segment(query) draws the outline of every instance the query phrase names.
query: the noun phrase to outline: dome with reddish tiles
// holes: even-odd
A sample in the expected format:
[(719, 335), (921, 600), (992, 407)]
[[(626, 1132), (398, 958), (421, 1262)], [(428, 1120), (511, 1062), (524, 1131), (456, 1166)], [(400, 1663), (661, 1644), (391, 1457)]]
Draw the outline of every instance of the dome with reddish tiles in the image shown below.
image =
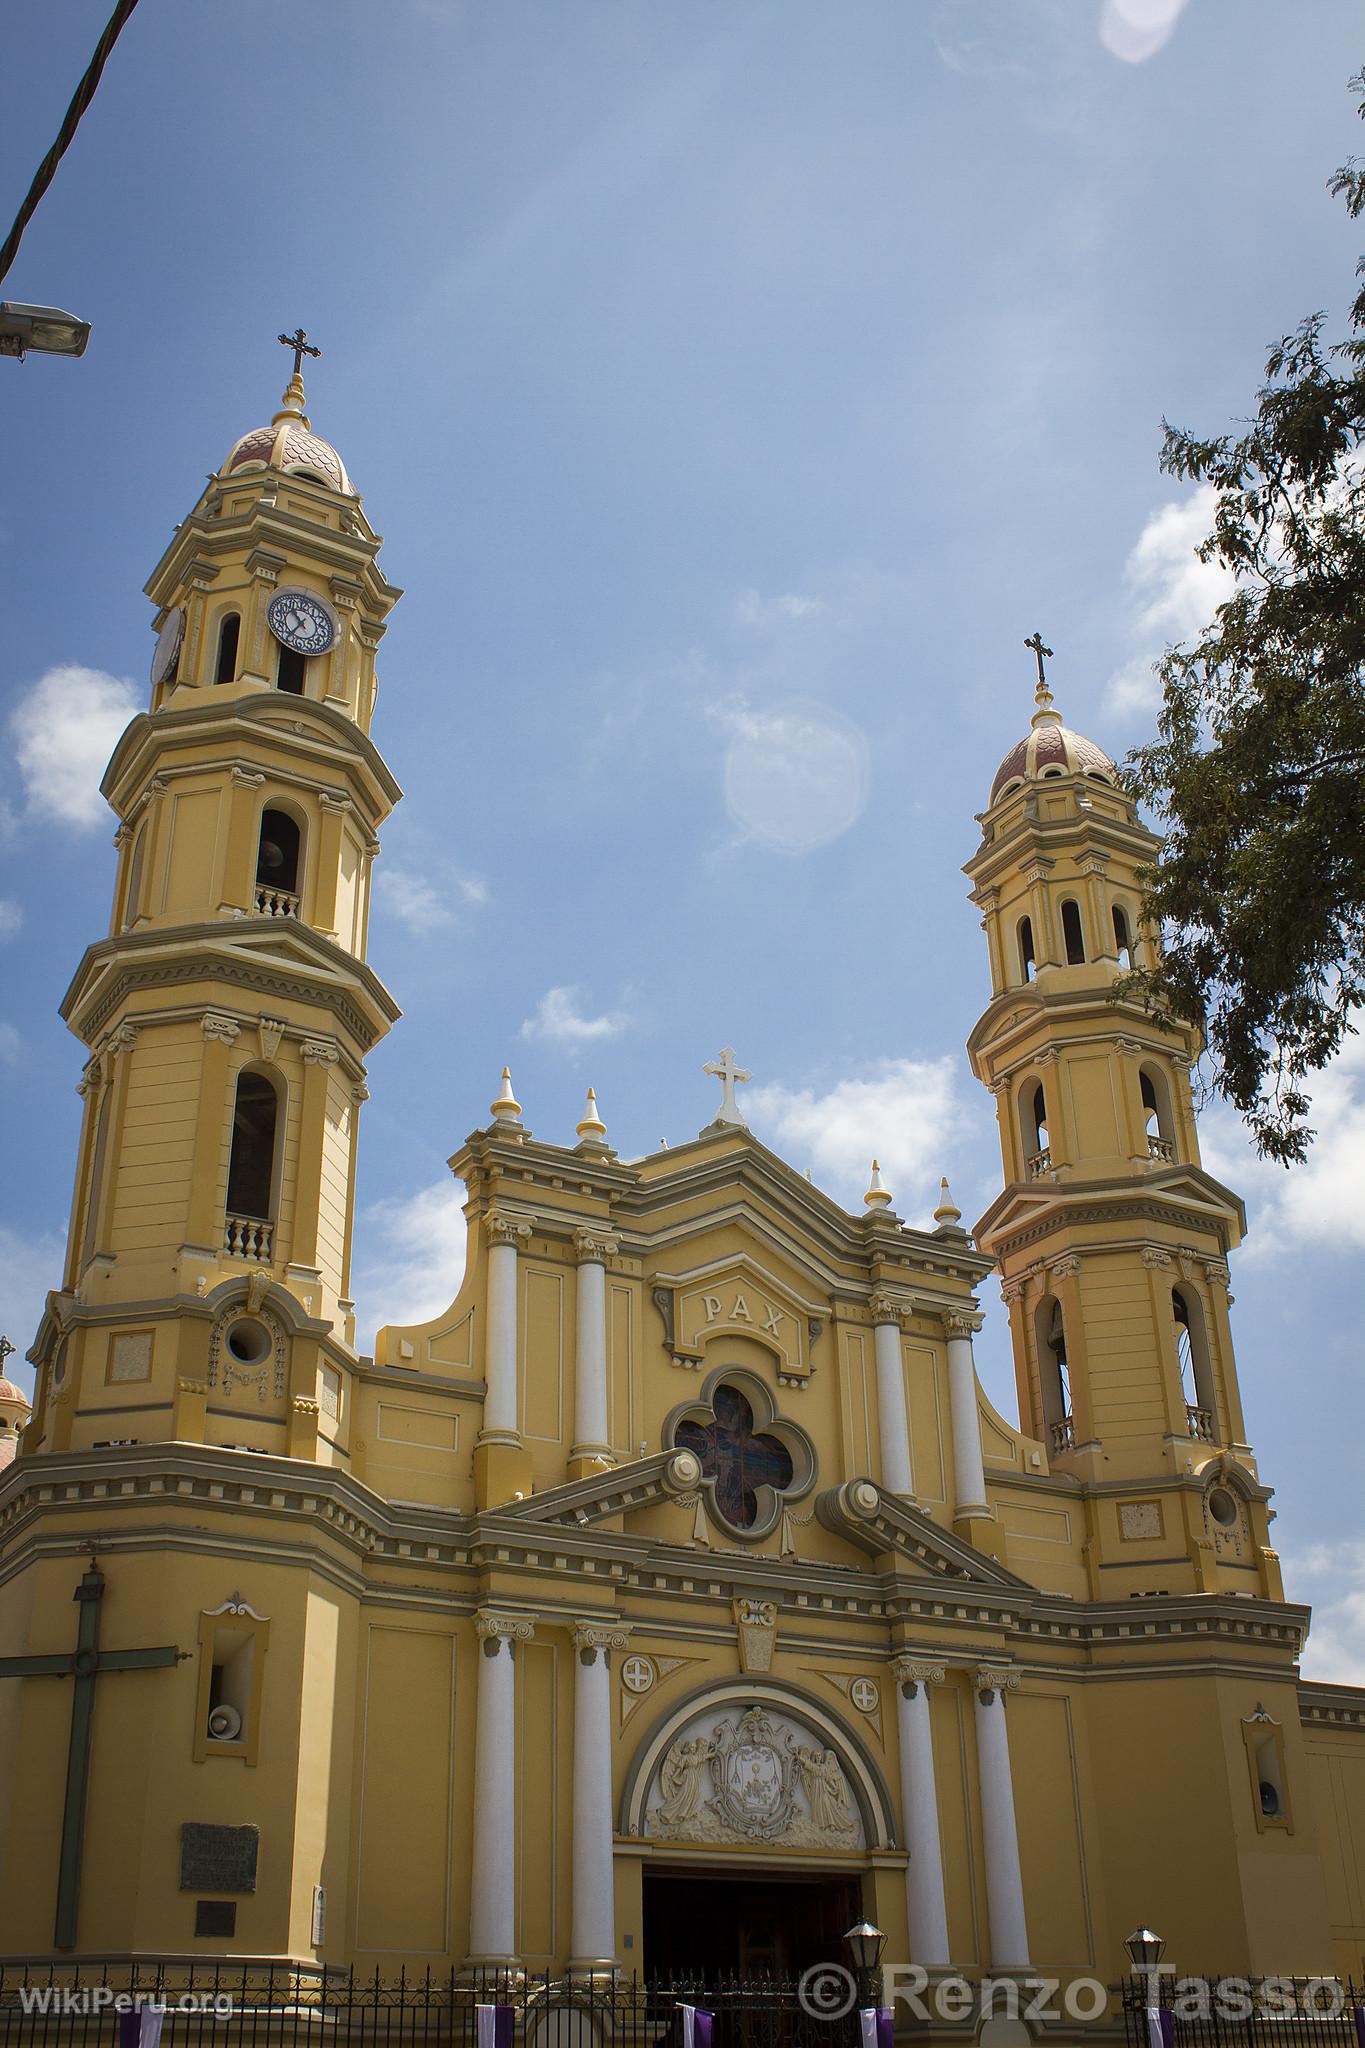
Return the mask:
[(991, 790), (992, 804), (1013, 785), (1034, 781), (1050, 775), (1071, 774), (1090, 774), (1112, 783), (1119, 781), (1117, 771), (1110, 757), (1095, 742), (1063, 725), (1046, 684), (1038, 685), (1037, 706), (1029, 733), (1008, 753), (995, 774)]
[(286, 390), (281, 407), (269, 425), (252, 430), (238, 439), (219, 473), (223, 478), (248, 467), (268, 466), (290, 473), (309, 477), (337, 491), (355, 496), (354, 488), (340, 454), (333, 446), (312, 432), (311, 423), (304, 411), (305, 398), (302, 377), (295, 375)]

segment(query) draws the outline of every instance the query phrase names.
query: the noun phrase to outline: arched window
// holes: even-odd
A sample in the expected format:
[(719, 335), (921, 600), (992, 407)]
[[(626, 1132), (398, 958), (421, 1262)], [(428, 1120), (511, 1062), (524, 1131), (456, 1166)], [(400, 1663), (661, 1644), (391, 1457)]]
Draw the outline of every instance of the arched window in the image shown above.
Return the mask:
[(254, 898), (256, 913), (268, 916), (296, 916), (299, 909), (298, 891), (301, 868), (302, 837), (299, 825), (292, 816), (282, 810), (267, 808), (261, 816)]
[(1046, 1296), (1039, 1305), (1035, 1317), (1035, 1326), (1044, 1424), (1052, 1450), (1057, 1452), (1070, 1448), (1074, 1440), (1065, 1325), (1061, 1303), (1053, 1296)]
[(1021, 1101), (1021, 1115), (1026, 1167), (1029, 1177), (1038, 1177), (1052, 1168), (1045, 1090), (1042, 1081), (1031, 1084), (1025, 1083)]
[(307, 658), (297, 650), (279, 645), (276, 683), (279, 690), (294, 694), (304, 694), (307, 668)]
[(1067, 965), (1084, 964), (1086, 957), (1080, 910), (1076, 901), (1068, 899), (1061, 904), (1061, 918)]
[(1195, 1293), (1172, 1288), (1172, 1307), (1176, 1330), (1177, 1353), (1190, 1435), (1204, 1441), (1216, 1441), (1216, 1414), (1213, 1383), (1202, 1305)]
[(1132, 939), (1127, 912), (1121, 905), (1115, 904), (1112, 909), (1112, 915), (1116, 952), (1121, 965), (1127, 971), (1133, 967)]
[(1017, 928), (1022, 979), (1028, 983), (1033, 980), (1036, 972), (1034, 939), (1031, 918), (1025, 915), (1020, 921)]
[(247, 1069), (239, 1075), (236, 1089), (226, 1207), (230, 1218), (266, 1221), (271, 1219), (279, 1097), (272, 1079), (262, 1071)]
[(237, 664), (240, 630), (240, 614), (233, 612), (224, 616), (220, 627), (215, 677), (216, 685), (235, 681)]
[(1143, 1067), (1140, 1071), (1140, 1092), (1149, 1157), (1168, 1162), (1175, 1158), (1174, 1127), (1168, 1090), (1164, 1077), (1154, 1069)]

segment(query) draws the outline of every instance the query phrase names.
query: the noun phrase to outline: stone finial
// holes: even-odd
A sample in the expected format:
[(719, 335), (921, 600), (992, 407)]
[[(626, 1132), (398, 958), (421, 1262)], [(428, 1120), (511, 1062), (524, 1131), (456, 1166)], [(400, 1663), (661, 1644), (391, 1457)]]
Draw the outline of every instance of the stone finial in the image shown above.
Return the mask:
[(889, 1208), (893, 1197), (883, 1184), (878, 1160), (874, 1158), (872, 1162), (869, 1186), (863, 1198), (865, 1206), (870, 1212)]
[(501, 1084), (497, 1095), (490, 1107), (496, 1124), (519, 1124), (522, 1107), (516, 1099), (513, 1091), (509, 1067), (505, 1066), (502, 1071)]
[(953, 1226), (961, 1222), (961, 1210), (953, 1203), (947, 1178), (943, 1176), (940, 1181), (940, 1196), (938, 1205), (933, 1213), (933, 1221), (942, 1226)]
[(582, 1146), (601, 1146), (605, 1141), (606, 1127), (599, 1113), (595, 1091), (589, 1086), (582, 1118), (576, 1126), (576, 1134)]

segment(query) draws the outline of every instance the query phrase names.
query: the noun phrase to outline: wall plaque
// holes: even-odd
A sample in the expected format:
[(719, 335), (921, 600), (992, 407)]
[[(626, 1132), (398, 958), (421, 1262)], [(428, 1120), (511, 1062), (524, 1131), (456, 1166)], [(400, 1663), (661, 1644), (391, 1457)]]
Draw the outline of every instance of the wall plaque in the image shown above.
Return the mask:
[(180, 1886), (182, 1890), (254, 1893), (256, 1889), (259, 1836), (259, 1828), (250, 1825), (237, 1827), (204, 1823), (183, 1823), (181, 1827), (181, 1855)]

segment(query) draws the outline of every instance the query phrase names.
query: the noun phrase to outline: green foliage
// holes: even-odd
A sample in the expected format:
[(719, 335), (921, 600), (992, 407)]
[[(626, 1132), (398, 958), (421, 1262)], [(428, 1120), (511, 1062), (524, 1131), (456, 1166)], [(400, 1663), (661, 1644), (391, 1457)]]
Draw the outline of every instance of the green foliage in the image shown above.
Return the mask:
[[(1237, 589), (1196, 645), (1172, 648), (1157, 668), (1164, 692), (1156, 741), (1130, 756), (1131, 785), (1160, 817), (1166, 836), (1160, 861), (1147, 878), (1146, 914), (1168, 939), (1160, 966), (1129, 978), (1133, 991), (1203, 1028), (1216, 1089), (1243, 1113), (1263, 1154), (1287, 1163), (1304, 1158), (1311, 1138), (1307, 1079), (1334, 1055), (1365, 1001), (1365, 322), (1364, 287), (1351, 306), (1349, 338), (1325, 345), (1323, 314), (1313, 314), (1271, 351), (1254, 415), (1244, 435), (1202, 439), (1166, 424), (1161, 468), (1173, 476), (1212, 485), (1218, 494), (1215, 523), (1199, 554), (1234, 571)], [(1329, 182), (1354, 218), (1365, 209), (1365, 160), (1351, 159)], [(1364, 70), (1351, 81), (1365, 119)]]

